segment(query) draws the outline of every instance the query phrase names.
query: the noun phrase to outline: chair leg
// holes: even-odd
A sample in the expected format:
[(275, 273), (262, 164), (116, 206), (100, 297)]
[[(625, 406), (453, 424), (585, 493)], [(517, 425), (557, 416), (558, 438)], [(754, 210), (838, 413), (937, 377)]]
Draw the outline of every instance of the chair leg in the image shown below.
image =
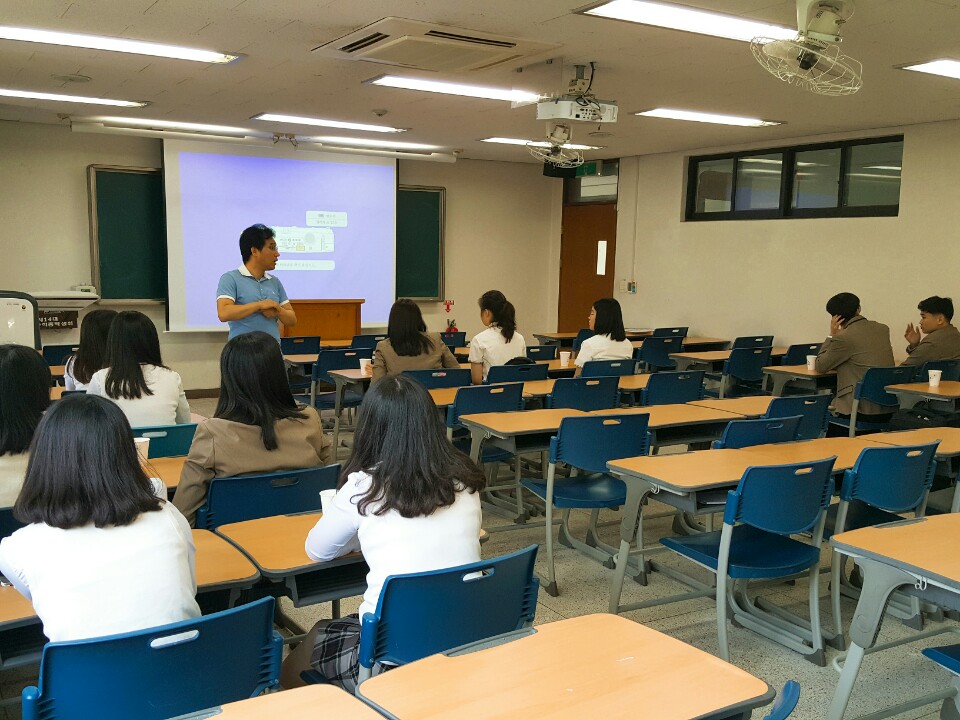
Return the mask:
[(597, 547), (598, 543), (597, 532), (597, 524), (599, 520), (600, 509), (595, 509), (591, 511), (591, 516), (590, 523), (588, 527), (585, 542), (592, 547)]
[(548, 471), (545, 505), (545, 544), (547, 556), (547, 563), (548, 581), (544, 586), (544, 590), (550, 595), (555, 597), (559, 595), (555, 572), (553, 540), (553, 492), (556, 464), (550, 463)]
[(842, 623), (841, 604), (841, 588), (842, 560), (839, 553), (833, 551), (831, 555), (831, 575), (830, 588), (833, 622), (835, 634), (833, 642), (833, 646), (841, 650), (845, 650), (845, 640)]
[(718, 641), (719, 656), (725, 661), (729, 662), (729, 652), (727, 632), (727, 610), (728, 588), (728, 578), (726, 573), (718, 573), (716, 593)]
[(809, 579), (809, 596), (812, 652), (807, 659), (820, 666), (825, 666), (825, 655), (821, 625), (819, 601), (819, 564), (815, 564), (811, 568), (808, 575)]
[[(523, 502), (521, 479), (521, 457), (519, 453), (515, 457), (515, 478), (516, 508), (517, 514), (515, 522), (522, 523), (526, 521), (527, 517), (527, 513), (524, 507)], [(549, 528), (549, 520), (548, 525)]]

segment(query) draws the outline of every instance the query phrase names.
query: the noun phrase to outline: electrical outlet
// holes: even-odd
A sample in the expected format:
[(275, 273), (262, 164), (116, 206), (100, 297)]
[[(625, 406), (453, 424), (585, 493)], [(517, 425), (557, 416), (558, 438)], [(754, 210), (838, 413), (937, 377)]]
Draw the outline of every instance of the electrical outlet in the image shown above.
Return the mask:
[(628, 290), (628, 285), (629, 285), (627, 280), (620, 280), (619, 283), (619, 291), (622, 293), (626, 293), (630, 290)]

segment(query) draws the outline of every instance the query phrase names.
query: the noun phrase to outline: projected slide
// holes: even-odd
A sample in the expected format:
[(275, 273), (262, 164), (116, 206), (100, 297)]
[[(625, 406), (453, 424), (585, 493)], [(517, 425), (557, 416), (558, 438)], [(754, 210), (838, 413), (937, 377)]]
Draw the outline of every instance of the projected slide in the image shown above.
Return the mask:
[(396, 173), (394, 160), (303, 152), (290, 157), (290, 151), (227, 146), (213, 153), (201, 143), (165, 143), (171, 331), (223, 329), (216, 316), (216, 286), (221, 274), (242, 264), (237, 241), (242, 229), (259, 222), (274, 229), (280, 256), (274, 275), (279, 277), (291, 299), (366, 298), (362, 311), (363, 324), (385, 324), (394, 298)]

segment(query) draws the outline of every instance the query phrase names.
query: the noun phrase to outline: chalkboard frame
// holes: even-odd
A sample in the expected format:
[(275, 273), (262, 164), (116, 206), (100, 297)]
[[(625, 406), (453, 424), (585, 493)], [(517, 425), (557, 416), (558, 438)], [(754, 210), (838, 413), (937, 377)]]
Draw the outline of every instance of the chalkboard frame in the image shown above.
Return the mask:
[[(436, 286), (437, 290), (436, 295), (420, 296), (402, 294), (398, 283), (396, 293), (398, 298), (403, 297), (416, 301), (440, 301), (444, 300), (445, 262), (445, 224), (446, 202), (446, 188), (437, 186), (405, 185), (398, 185), (398, 192), (397, 203), (398, 209), (402, 202), (401, 196), (405, 191), (430, 192), (439, 194), (439, 205), (437, 235), (438, 274)], [(397, 259), (398, 263), (401, 250), (399, 232), (397, 232)]]

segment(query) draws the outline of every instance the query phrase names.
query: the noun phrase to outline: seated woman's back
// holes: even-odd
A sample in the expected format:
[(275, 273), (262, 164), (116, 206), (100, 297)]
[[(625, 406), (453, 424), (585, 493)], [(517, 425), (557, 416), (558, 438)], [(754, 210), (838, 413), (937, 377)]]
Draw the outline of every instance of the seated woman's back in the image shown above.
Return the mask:
[(19, 345), (5, 344), (0, 346), (0, 507), (9, 507), (13, 505), (22, 487), (29, 459), (29, 449), (35, 430), (50, 402), (51, 373), (46, 363), (34, 349)]
[(395, 375), (407, 370), (454, 368), (460, 367), (454, 356), (442, 341), (438, 333), (427, 333), (419, 306), (409, 299), (399, 299), (392, 306), (388, 322), (387, 339), (378, 343), (373, 358), (372, 373), (374, 382), (388, 375)]

